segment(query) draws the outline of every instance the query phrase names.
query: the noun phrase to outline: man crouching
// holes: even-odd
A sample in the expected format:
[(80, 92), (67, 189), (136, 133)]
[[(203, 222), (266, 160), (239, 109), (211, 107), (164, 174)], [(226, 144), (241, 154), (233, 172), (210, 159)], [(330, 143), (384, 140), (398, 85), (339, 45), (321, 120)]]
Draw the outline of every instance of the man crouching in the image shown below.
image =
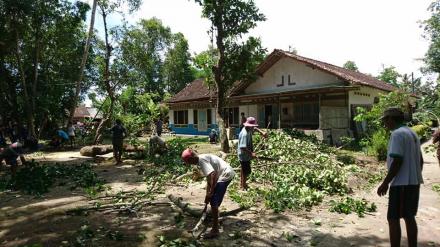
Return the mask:
[(205, 204), (210, 203), (212, 211), (213, 225), (210, 233), (204, 236), (204, 238), (214, 238), (219, 236), (219, 224), (218, 220), (219, 216), (219, 207), (221, 204), (228, 186), (235, 175), (235, 173), (230, 165), (218, 156), (211, 154), (203, 154), (197, 155), (192, 149), (187, 149), (182, 152), (182, 160), (187, 164), (196, 164), (201, 171), (202, 175), (207, 178), (207, 189), (205, 199)]

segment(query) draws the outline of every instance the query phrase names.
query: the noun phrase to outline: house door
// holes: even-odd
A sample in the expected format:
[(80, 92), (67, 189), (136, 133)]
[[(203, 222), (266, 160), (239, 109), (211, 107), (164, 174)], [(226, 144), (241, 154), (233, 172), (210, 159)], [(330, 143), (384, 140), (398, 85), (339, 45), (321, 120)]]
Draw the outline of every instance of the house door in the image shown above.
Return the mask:
[(273, 124), (274, 122), (272, 109), (272, 105), (265, 105), (265, 111), (264, 109), (265, 117), (265, 123), (264, 128), (273, 128), (274, 125)]
[(207, 122), (207, 110), (205, 109), (200, 109), (202, 110), (198, 110), (198, 131), (201, 132), (206, 132), (208, 127)]

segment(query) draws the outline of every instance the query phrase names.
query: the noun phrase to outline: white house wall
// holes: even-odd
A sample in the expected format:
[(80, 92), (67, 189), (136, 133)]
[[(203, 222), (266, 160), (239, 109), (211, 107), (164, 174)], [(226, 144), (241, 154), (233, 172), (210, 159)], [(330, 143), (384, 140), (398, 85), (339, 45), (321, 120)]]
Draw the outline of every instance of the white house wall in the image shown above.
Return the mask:
[[(245, 94), (267, 93), (271, 93), (295, 90), (300, 90), (319, 87), (319, 86), (334, 85), (343, 85), (343, 82), (335, 76), (317, 69), (313, 69), (305, 64), (289, 58), (282, 58), (277, 62), (259, 78), (245, 89)], [(284, 76), (284, 86), (279, 86), (282, 82), (282, 76)], [(289, 86), (288, 78), (290, 74), (290, 84)]]
[(188, 109), (188, 124), (194, 124), (194, 113), (193, 109)]
[(350, 91), (349, 94), (349, 111), (351, 116), (351, 105), (371, 105), (375, 102), (374, 101), (375, 98), (380, 96), (380, 94), (387, 94), (388, 92), (378, 89), (364, 86), (360, 86), (360, 90)]
[(174, 110), (169, 110), (168, 116), (169, 118), (169, 124), (174, 124)]

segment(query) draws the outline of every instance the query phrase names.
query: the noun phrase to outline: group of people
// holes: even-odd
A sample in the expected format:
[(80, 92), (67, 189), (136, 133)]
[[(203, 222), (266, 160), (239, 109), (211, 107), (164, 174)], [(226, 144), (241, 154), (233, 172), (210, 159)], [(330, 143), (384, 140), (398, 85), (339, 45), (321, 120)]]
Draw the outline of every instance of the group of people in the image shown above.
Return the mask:
[[(391, 131), (391, 135), (388, 146), (387, 163), (388, 173), (377, 190), (379, 197), (389, 193), (387, 218), (388, 222), (391, 246), (400, 246), (401, 234), (400, 219), (404, 219), (407, 231), (408, 247), (417, 246), (417, 239), (418, 231), (415, 217), (417, 213), (420, 191), (420, 186), (423, 182), (422, 174), (423, 160), (419, 139), (415, 132), (404, 124), (404, 113), (398, 108), (390, 108), (385, 110), (381, 119), (385, 127)], [(210, 203), (212, 209), (213, 225), (211, 230), (204, 238), (216, 238), (219, 234), (218, 211), (228, 186), (235, 175), (231, 166), (218, 156), (211, 154), (197, 154), (193, 149), (185, 149), (181, 157), (186, 164), (193, 164), (198, 166), (202, 174), (207, 177), (207, 189), (204, 203)], [(244, 190), (248, 189), (247, 180), (251, 172), (251, 162), (256, 156), (253, 147), (252, 138), (253, 132), (258, 132), (264, 137), (268, 137), (266, 133), (257, 128), (256, 118), (249, 117), (242, 123), (243, 127), (240, 131), (237, 152), (241, 167), (240, 178), (240, 187)], [(434, 142), (440, 142), (440, 131), (434, 135)]]

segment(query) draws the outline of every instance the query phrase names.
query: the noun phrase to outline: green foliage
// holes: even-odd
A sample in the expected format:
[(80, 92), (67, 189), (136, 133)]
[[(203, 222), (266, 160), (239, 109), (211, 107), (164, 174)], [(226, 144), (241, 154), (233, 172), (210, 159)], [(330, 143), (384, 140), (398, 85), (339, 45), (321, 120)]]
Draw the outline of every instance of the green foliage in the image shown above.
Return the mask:
[(421, 140), (426, 140), (430, 138), (431, 134), (431, 129), (428, 125), (420, 124), (418, 125), (412, 126), (411, 128), (418, 136)]
[[(38, 125), (47, 121), (61, 122), (66, 116), (65, 109), (69, 109), (72, 104), (73, 88), (75, 83), (83, 49), (86, 32), (84, 22), (90, 8), (88, 4), (78, 1), (59, 0), (53, 1), (8, 1), (0, 1), (0, 44), (0, 114), (3, 119), (13, 119), (21, 123), (19, 116), (25, 116), (25, 109), (30, 108), (28, 112), (34, 123)], [(81, 89), (85, 92), (96, 78), (96, 72), (94, 68), (94, 58), (96, 51), (92, 49), (87, 63), (84, 80)], [(45, 125), (35, 127), (36, 131)], [(17, 52), (17, 44), (19, 44), (19, 52)]]
[(164, 90), (164, 83), (158, 83), (163, 81), (163, 57), (161, 54), (167, 51), (168, 46), (170, 45), (172, 33), (169, 27), (164, 26), (160, 20), (156, 18), (152, 18), (147, 20), (143, 19), (138, 22), (136, 26), (130, 27), (126, 30), (122, 39), (121, 44), (122, 58), (130, 79), (127, 84), (134, 87), (143, 93), (148, 92), (163, 94)]
[(341, 153), (343, 154), (337, 154), (336, 159), (345, 165), (350, 165), (355, 163), (355, 159), (352, 155), (348, 154), (347, 154)]
[(185, 240), (181, 238), (171, 239), (167, 239), (165, 236), (161, 235), (157, 237), (160, 243), (159, 246), (162, 247), (194, 247), (199, 246), (196, 241), (192, 240), (194, 241)]
[[(243, 206), (249, 207), (258, 201), (258, 198), (264, 198), (265, 205), (277, 212), (283, 211), (287, 209), (309, 208), (320, 203), (325, 195), (339, 194), (342, 195), (348, 191), (346, 173), (331, 157), (333, 154), (333, 149), (318, 141), (312, 136), (305, 136), (299, 132), (291, 131), (286, 132), (270, 131), (268, 139), (256, 138), (255, 145), (257, 156), (261, 158), (254, 161), (253, 170), (251, 177), (257, 183), (263, 186), (240, 193), (231, 189), (231, 198)], [(234, 156), (229, 158), (229, 162), (235, 166), (239, 166), (238, 161)], [(300, 136), (303, 138), (298, 138), (294, 136)]]
[(395, 86), (398, 86), (398, 77), (399, 79), (402, 75), (397, 72), (395, 67), (394, 66), (390, 66), (388, 67), (383, 67), (383, 70), (382, 70), (377, 78), (382, 81), (387, 82)]
[(103, 190), (102, 184), (103, 182), (92, 169), (90, 164), (85, 163), (78, 165), (59, 165), (61, 164), (51, 165), (41, 164), (34, 162), (28, 162), (23, 168), (19, 169), (15, 177), (7, 177), (5, 176), (0, 178), (0, 190), (13, 189), (20, 190), (33, 195), (40, 195), (48, 192), (50, 188), (58, 183), (58, 185), (69, 185), (70, 189), (73, 190), (79, 187), (82, 188), (86, 188), (89, 194), (93, 194), (91, 190)]
[(164, 78), (167, 89), (171, 94), (176, 94), (185, 87), (188, 83), (192, 82), (195, 78), (191, 70), (191, 63), (190, 65), (191, 57), (189, 50), (188, 42), (185, 38), (182, 33), (177, 33), (172, 36), (172, 44), (166, 55), (164, 63)]
[(377, 208), (377, 206), (373, 203), (369, 204), (365, 199), (360, 200), (351, 198), (352, 197), (346, 197), (344, 198), (343, 198), (338, 201), (331, 200), (330, 204), (331, 206), (329, 210), (331, 211), (329, 212), (335, 212), (340, 213), (349, 214), (352, 212), (356, 212), (359, 217), (364, 217), (365, 213), (368, 212), (376, 212)]
[(181, 155), (184, 150), (188, 147), (186, 139), (178, 137), (167, 141), (167, 146), (168, 148), (166, 154), (157, 156), (151, 156), (147, 158), (148, 161), (154, 163), (156, 166), (165, 167), (167, 171), (174, 175), (181, 175), (191, 170), (190, 166), (185, 165), (181, 159)]
[(390, 107), (397, 107), (401, 108), (405, 113), (410, 112), (407, 108), (409, 104), (412, 100), (410, 94), (400, 91), (395, 91), (384, 95), (380, 95), (379, 102), (373, 105), (373, 107), (369, 110), (362, 108), (357, 108), (358, 114), (353, 120), (360, 122), (365, 121), (367, 124), (367, 130), (365, 134), (364, 140), (362, 142), (366, 149), (368, 154), (374, 155), (380, 160), (384, 160), (386, 157), (386, 153), (387, 145), (390, 134), (388, 130), (386, 130), (382, 123), (381, 118), (384, 111)]
[(359, 71), (357, 66), (354, 61), (349, 61), (351, 60), (347, 61), (348, 62), (344, 63), (343, 68), (348, 69), (353, 71), (357, 71), (357, 72)]
[(378, 160), (382, 161), (386, 160), (387, 154), (387, 147), (390, 134), (389, 132), (384, 129), (380, 129), (372, 135), (369, 146), (367, 148), (367, 154), (376, 156)]
[(361, 122), (366, 121), (368, 126), (367, 128), (369, 133), (373, 133), (378, 130), (384, 128), (380, 119), (384, 111), (390, 107), (397, 107), (401, 108), (404, 112), (408, 112), (408, 104), (412, 101), (410, 94), (403, 92), (399, 91), (395, 91), (387, 94), (380, 95), (378, 103), (374, 104), (372, 108), (369, 110), (360, 107), (357, 109), (359, 114), (355, 117), (355, 121)]
[(440, 183), (437, 183), (432, 185), (432, 190), (439, 193), (440, 195)]

